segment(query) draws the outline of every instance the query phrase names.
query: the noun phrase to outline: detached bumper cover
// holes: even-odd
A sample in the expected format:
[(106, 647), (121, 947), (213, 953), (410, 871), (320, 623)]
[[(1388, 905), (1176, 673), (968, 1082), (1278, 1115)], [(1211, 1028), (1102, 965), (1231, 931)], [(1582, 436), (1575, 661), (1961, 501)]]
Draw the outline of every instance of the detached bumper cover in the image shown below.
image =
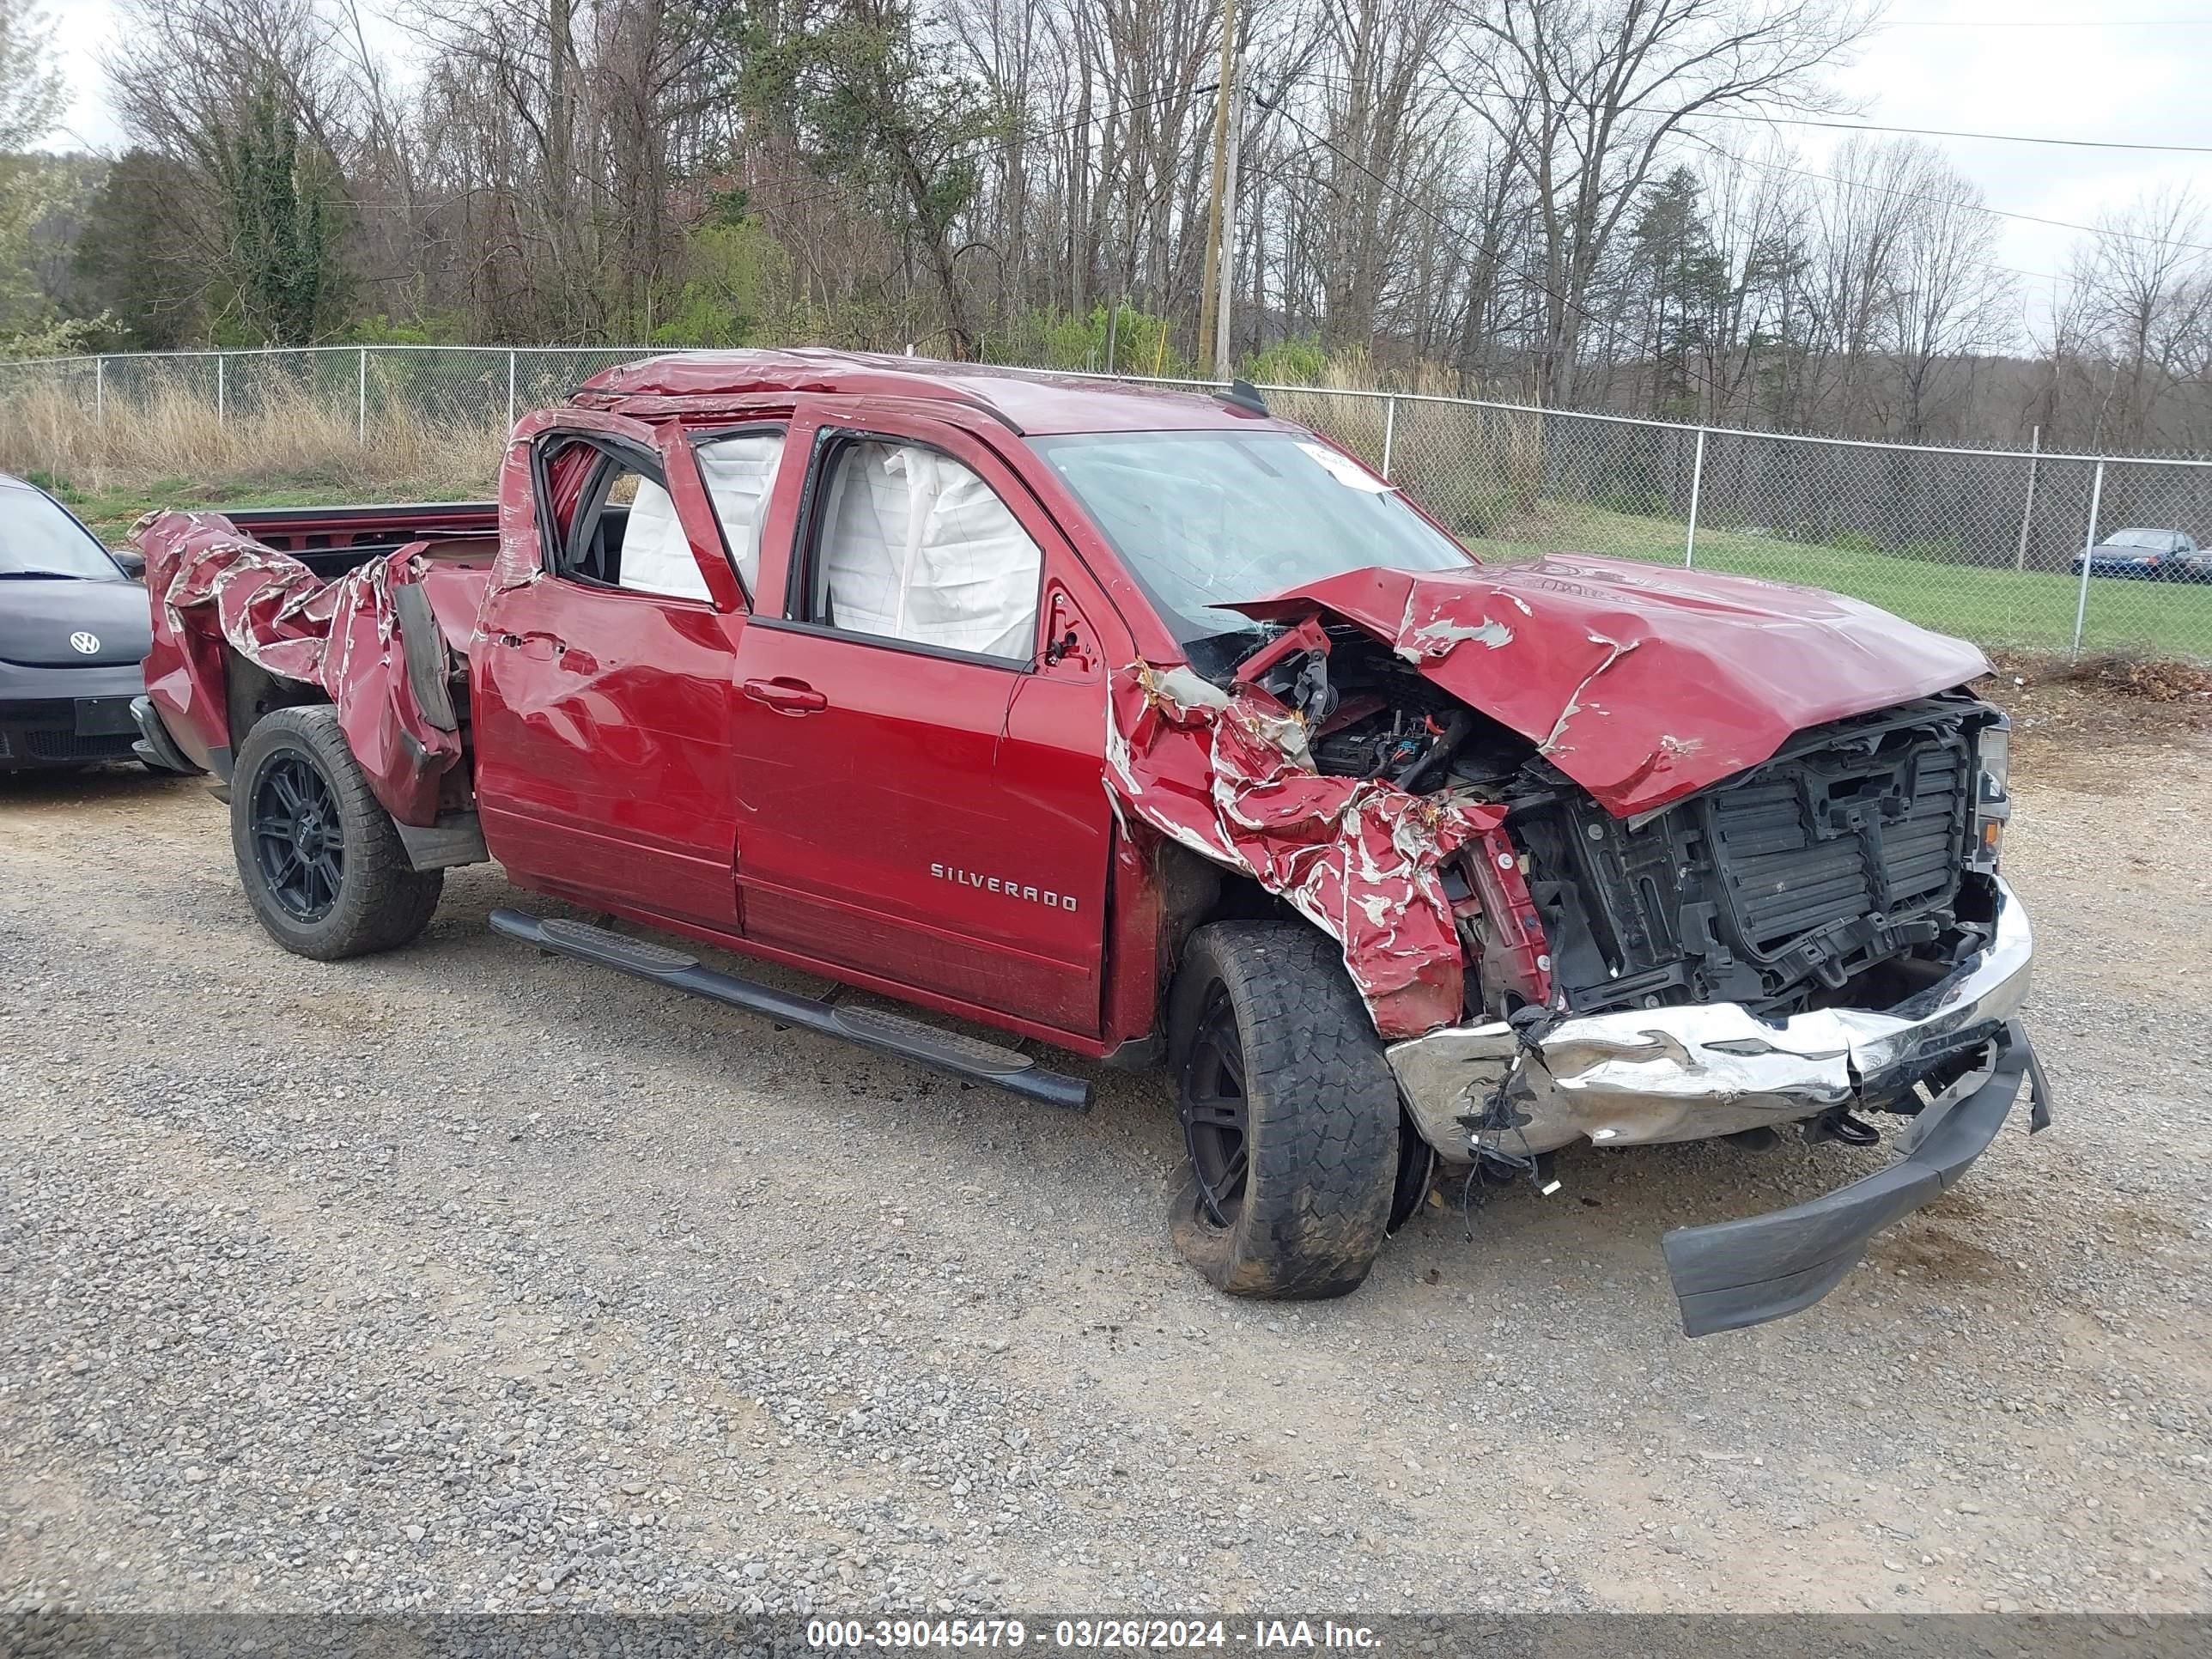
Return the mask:
[(1983, 1051), (2017, 1012), (2030, 987), (2033, 939), (2024, 908), (1999, 879), (1991, 940), (1942, 980), (1887, 1010), (1823, 1009), (1772, 1021), (1732, 1003), (1674, 1006), (1562, 1019), (1527, 1039), (1504, 1023), (1446, 1028), (1391, 1045), (1386, 1052), (1421, 1133), (1445, 1157), (1465, 1162), (1479, 1145), (1520, 1153), (1544, 1152), (1580, 1138), (1613, 1146), (1691, 1140), (1803, 1120), (1834, 1108), (1875, 1105), (1897, 1097), (1942, 1066)]
[(1992, 1141), (2028, 1081), (2035, 1131), (2050, 1122), (2048, 1090), (2016, 1013), (2029, 988), (2033, 942), (2026, 914), (2009, 888), (1998, 879), (1990, 942), (1942, 980), (1886, 1011), (1826, 1009), (1768, 1021), (1735, 1004), (1673, 1007), (1565, 1019), (1526, 1036), (1503, 1024), (1445, 1029), (1387, 1049), (1408, 1107), (1426, 1139), (1445, 1155), (1464, 1160), (1485, 1146), (1522, 1154), (1553, 1149), (1580, 1136), (1607, 1145), (1688, 1140), (1809, 1118), (1832, 1109), (1893, 1103), (1925, 1079), (1959, 1079), (1911, 1119), (1905, 1157), (1890, 1168), (1823, 1197), (1767, 1215), (1668, 1233), (1662, 1245), (1688, 1336), (1742, 1328), (1799, 1311), (1832, 1289), (1859, 1260), (1870, 1237), (1942, 1194)]
[(1996, 1059), (1984, 1080), (1956, 1098), (1929, 1107), (1914, 1122), (1908, 1152), (1898, 1164), (1820, 1198), (1761, 1216), (1670, 1231), (1662, 1243), (1686, 1335), (1694, 1337), (1765, 1322), (1803, 1310), (1832, 1289), (1861, 1259), (1870, 1237), (1941, 1195), (1991, 1143), (2015, 1103), (2024, 1079), (2029, 1084), (2033, 1103), (2032, 1130), (2039, 1131), (2050, 1122), (2046, 1087), (2025, 1033), (2014, 1020), (1992, 1045)]

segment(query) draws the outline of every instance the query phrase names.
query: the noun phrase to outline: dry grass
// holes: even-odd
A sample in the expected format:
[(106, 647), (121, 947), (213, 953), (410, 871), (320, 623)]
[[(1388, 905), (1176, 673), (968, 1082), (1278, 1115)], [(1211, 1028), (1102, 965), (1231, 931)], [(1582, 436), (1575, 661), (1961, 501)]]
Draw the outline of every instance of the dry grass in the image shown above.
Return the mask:
[(152, 492), (181, 483), (200, 501), (307, 489), (375, 493), (404, 485), (410, 494), (455, 499), (489, 492), (504, 436), (497, 419), (446, 422), (426, 418), (398, 399), (370, 416), (364, 443), (352, 398), (342, 410), (303, 391), (279, 391), (249, 410), (222, 411), (201, 391), (183, 385), (155, 385), (137, 399), (109, 395), (103, 421), (91, 418), (80, 396), (58, 389), (35, 388), (0, 403), (0, 471), (40, 475), (84, 496)]
[(1374, 392), (1391, 391), (1404, 393), (1517, 402), (1526, 401), (1510, 389), (1469, 384), (1468, 379), (1443, 364), (1426, 359), (1387, 372), (1376, 363), (1365, 346), (1355, 345), (1328, 352), (1326, 366), (1314, 384), (1326, 388)]

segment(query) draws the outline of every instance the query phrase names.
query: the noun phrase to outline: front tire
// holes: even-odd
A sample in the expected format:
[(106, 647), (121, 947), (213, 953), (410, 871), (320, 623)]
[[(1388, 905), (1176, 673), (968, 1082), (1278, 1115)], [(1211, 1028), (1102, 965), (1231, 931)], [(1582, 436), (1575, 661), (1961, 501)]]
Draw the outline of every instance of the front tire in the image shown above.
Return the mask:
[(318, 706), (282, 708), (256, 724), (240, 749), (230, 782), (234, 850), (242, 884), (264, 930), (289, 951), (318, 960), (331, 961), (393, 949), (419, 936), (435, 910), (442, 890), (443, 871), (414, 872), (389, 814), (375, 799), (350, 751), (332, 708)]
[(1192, 933), (1170, 1000), (1171, 1053), (1178, 1057), (1178, 1104), (1194, 1173), (1170, 1213), (1177, 1249), (1217, 1287), (1233, 1295), (1306, 1299), (1344, 1296), (1364, 1282), (1386, 1239), (1400, 1169), (1400, 1097), (1379, 1038), (1334, 944), (1312, 928), (1292, 922), (1212, 923)]

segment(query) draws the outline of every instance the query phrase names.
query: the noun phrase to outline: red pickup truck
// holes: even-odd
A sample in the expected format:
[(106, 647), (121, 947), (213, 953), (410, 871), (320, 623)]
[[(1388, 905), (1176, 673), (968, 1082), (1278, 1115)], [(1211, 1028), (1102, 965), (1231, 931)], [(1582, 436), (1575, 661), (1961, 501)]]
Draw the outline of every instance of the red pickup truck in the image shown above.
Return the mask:
[[(805, 999), (709, 969), (668, 941), (502, 908), (500, 933), (1050, 1103), (1081, 1108), (1091, 1092), (1035, 1045), (1168, 1073), (1192, 1167), (1172, 1218), (1176, 1246), (1218, 1286), (1237, 1294), (1328, 1297), (1354, 1289), (1445, 1164), (1534, 1177), (1556, 1147), (1802, 1133), (1863, 1144), (1898, 1118), (1902, 1156), (1878, 1173), (1778, 1213), (1668, 1233), (1662, 1247), (1691, 1334), (1750, 1324), (1807, 1306), (1842, 1279), (1873, 1232), (1937, 1194), (1994, 1137), (2025, 1089), (2039, 1129), (2048, 1095), (2019, 1019), (2033, 951), (2027, 917), (1996, 871), (2008, 805), (2005, 718), (1966, 688), (1988, 669), (1978, 651), (1848, 599), (1760, 581), (1577, 556), (1492, 568), (1356, 459), (1237, 388), (1220, 398), (805, 349), (674, 356), (611, 370), (516, 428), (493, 504), (156, 515), (140, 526), (155, 629), (139, 720), (146, 753), (218, 775), (245, 891), (277, 943), (322, 960), (403, 945), (427, 924), (447, 866), (495, 858), (513, 884), (653, 931), (810, 970), (874, 1000)], [(1002, 1043), (881, 1006), (884, 998), (998, 1030)]]

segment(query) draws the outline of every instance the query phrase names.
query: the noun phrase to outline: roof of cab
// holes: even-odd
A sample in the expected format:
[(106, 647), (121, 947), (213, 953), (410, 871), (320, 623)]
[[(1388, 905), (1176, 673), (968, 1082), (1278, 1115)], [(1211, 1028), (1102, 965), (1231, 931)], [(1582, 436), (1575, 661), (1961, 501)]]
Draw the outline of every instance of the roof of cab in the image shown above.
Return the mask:
[(1208, 395), (927, 359), (804, 348), (783, 349), (683, 352), (611, 368), (585, 382), (580, 391), (621, 397), (711, 397), (783, 392), (910, 397), (982, 406), (1027, 434), (1234, 428), (1274, 424), (1270, 419), (1225, 404)]

